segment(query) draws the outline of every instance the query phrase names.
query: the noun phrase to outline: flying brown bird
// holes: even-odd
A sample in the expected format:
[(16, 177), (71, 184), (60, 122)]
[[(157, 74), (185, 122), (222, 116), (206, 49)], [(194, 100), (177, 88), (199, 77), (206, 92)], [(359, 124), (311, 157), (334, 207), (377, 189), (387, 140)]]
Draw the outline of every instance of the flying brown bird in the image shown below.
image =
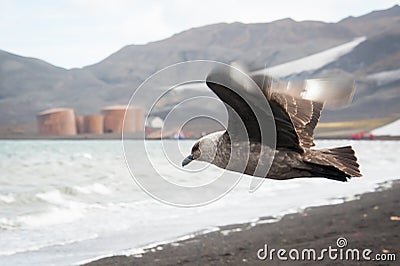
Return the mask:
[[(266, 75), (250, 76), (253, 86), (249, 86), (249, 80), (234, 78), (228, 71), (217, 70), (212, 72), (207, 76), (206, 84), (219, 98), (225, 104), (229, 116), (227, 130), (212, 133), (203, 137), (196, 142), (192, 148), (191, 154), (183, 160), (182, 167), (194, 160), (209, 162), (221, 168), (254, 176), (281, 180), (304, 177), (322, 177), (339, 181), (347, 181), (348, 178), (361, 176), (355, 153), (351, 146), (340, 147), (329, 149), (310, 149), (315, 145), (313, 141), (313, 134), (323, 107), (323, 103), (304, 99), (280, 89), (280, 82)], [(254, 90), (258, 90), (258, 95)]]

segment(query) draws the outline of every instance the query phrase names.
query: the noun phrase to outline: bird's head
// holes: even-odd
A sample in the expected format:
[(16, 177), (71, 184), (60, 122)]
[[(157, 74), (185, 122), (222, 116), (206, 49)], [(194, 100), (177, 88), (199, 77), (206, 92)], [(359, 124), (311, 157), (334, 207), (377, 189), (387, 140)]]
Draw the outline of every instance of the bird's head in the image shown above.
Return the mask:
[(218, 140), (221, 135), (221, 133), (217, 132), (205, 136), (198, 140), (193, 146), (191, 152), (191, 154), (185, 158), (182, 162), (183, 167), (190, 163), (191, 161), (195, 160), (208, 162), (212, 163), (215, 157), (217, 149), (218, 141)]

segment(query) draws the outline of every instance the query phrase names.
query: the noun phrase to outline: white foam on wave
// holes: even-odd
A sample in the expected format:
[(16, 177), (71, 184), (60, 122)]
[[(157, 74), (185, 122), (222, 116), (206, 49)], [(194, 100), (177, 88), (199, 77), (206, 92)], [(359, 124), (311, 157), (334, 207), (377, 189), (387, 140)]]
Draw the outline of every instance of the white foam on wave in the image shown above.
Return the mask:
[(24, 227), (39, 227), (52, 225), (56, 224), (72, 222), (84, 216), (85, 211), (87, 204), (82, 203), (66, 199), (59, 190), (50, 190), (52, 191), (41, 192), (36, 194), (35, 197), (50, 204), (46, 211), (18, 216), (8, 221), (10, 225), (16, 225)]
[(76, 159), (82, 158), (90, 160), (94, 158), (93, 157), (90, 153), (84, 152), (82, 153), (76, 153), (72, 155), (72, 158), (78, 158)]
[(16, 218), (16, 221), (23, 225), (31, 227), (39, 227), (46, 226), (63, 223), (67, 223), (72, 222), (84, 216), (84, 210), (80, 208), (58, 208), (52, 207), (50, 211), (38, 214), (20, 216)]
[(11, 203), (15, 202), (15, 197), (10, 193), (6, 194), (0, 194), (0, 201), (1, 201), (8, 204)]
[(10, 230), (11, 229), (17, 228), (19, 226), (15, 220), (3, 217), (1, 217), (0, 220), (0, 229)]
[(58, 190), (51, 190), (53, 191), (48, 191), (40, 193), (37, 193), (36, 196), (38, 198), (52, 204), (63, 205), (67, 205), (68, 203), (63, 197), (60, 191)]
[(235, 232), (239, 232), (243, 231), (243, 229), (239, 227), (237, 228), (231, 229), (221, 230), (220, 233), (225, 236), (229, 235), (230, 234)]
[[(32, 211), (31, 213), (19, 215), (12, 217), (0, 217), (0, 228), (7, 230), (14, 229), (22, 227), (23, 228), (38, 227), (70, 222), (83, 217), (87, 204), (77, 202), (66, 199), (58, 189), (49, 191), (37, 193), (28, 198), (30, 203), (40, 200), (49, 204), (46, 209), (36, 212)], [(15, 196), (8, 194), (6, 195), (1, 195), (1, 201), (8, 203), (16, 202)], [(22, 202), (28, 203), (28, 201), (22, 197)]]
[(92, 184), (84, 186), (74, 186), (74, 189), (80, 193), (84, 194), (88, 194), (95, 193), (103, 195), (107, 195), (112, 193), (112, 191), (104, 185), (100, 183), (95, 183), (93, 184)]

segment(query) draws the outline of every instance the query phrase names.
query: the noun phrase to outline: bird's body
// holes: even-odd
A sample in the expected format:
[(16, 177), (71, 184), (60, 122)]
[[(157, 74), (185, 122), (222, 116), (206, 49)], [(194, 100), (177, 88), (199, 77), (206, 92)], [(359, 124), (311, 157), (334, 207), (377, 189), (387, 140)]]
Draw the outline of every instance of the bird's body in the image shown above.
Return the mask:
[[(323, 104), (295, 97), (288, 94), (275, 92), (271, 87), (271, 82), (265, 82), (264, 76), (262, 82), (256, 77), (252, 77), (267, 103), (268, 108), (264, 108), (258, 101), (259, 97), (253, 97), (248, 88), (240, 88), (242, 84), (231, 80), (230, 76), (225, 73), (218, 72), (210, 75), (207, 81), (208, 86), (226, 105), (229, 116), (228, 127), (226, 131), (215, 132), (203, 137), (193, 146), (191, 155), (187, 157), (181, 165), (186, 165), (192, 160), (197, 160), (209, 162), (221, 168), (263, 178), (268, 178), (282, 180), (303, 177), (323, 177), (339, 181), (344, 181), (353, 176), (361, 176), (354, 152), (350, 146), (319, 150), (311, 149), (313, 145), (313, 131), (319, 119)], [(246, 136), (240, 133), (240, 122), (245, 130)], [(262, 122), (256, 112), (263, 114)], [(236, 91), (232, 92), (231, 87), (235, 87)], [(256, 101), (253, 107), (251, 101)], [(274, 139), (276, 143), (269, 141)]]

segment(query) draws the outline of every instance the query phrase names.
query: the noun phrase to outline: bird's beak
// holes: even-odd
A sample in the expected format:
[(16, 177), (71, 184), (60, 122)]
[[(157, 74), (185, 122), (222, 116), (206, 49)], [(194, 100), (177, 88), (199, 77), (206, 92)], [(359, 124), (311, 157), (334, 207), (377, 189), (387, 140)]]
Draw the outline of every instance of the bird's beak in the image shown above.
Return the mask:
[(188, 164), (192, 161), (194, 160), (192, 155), (190, 155), (186, 157), (182, 162), (182, 167), (186, 166)]

